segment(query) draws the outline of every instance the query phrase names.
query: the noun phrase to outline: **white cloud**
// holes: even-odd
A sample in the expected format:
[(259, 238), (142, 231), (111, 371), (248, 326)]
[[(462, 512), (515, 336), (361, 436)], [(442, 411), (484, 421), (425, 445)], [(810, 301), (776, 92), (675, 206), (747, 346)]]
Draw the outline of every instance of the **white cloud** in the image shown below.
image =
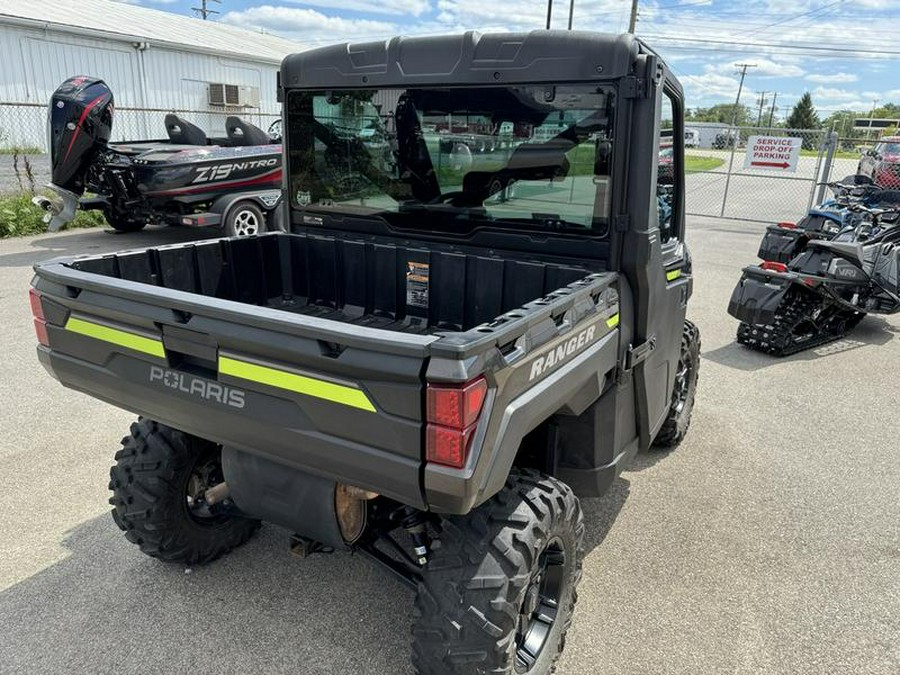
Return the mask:
[(858, 81), (858, 75), (850, 73), (838, 72), (839, 73), (823, 74), (811, 74), (806, 77), (807, 80), (816, 83), (831, 84), (850, 83)]
[[(417, 17), (431, 10), (431, 4), (429, 0), (379, 0), (375, 2), (368, 0), (286, 0), (290, 3), (325, 8), (329, 10), (348, 10), (356, 12), (374, 14), (409, 15)], [(173, 0), (161, 0), (165, 1), (175, 1)]]
[(836, 102), (858, 100), (860, 96), (859, 92), (849, 91), (843, 89), (820, 86), (813, 89), (811, 93), (814, 99), (820, 99), (827, 102)]
[[(542, 0), (508, 0), (501, 5), (487, 0), (438, 0), (437, 7), (441, 21), (483, 31), (483, 26), (502, 25), (507, 31), (517, 31), (538, 29), (546, 26), (547, 3)], [(575, 3), (574, 14), (575, 25), (580, 29), (618, 32), (624, 28), (622, 20), (626, 21), (630, 5), (620, 0), (580, 0)], [(552, 28), (566, 28), (568, 20), (569, 3), (556, 1), (553, 5)]]
[(733, 101), (737, 93), (739, 82), (738, 78), (726, 76), (716, 72), (708, 72), (701, 75), (687, 75), (680, 78), (686, 94), (688, 105), (708, 104), (714, 102)]
[(315, 10), (264, 5), (250, 8), (245, 10), (228, 12), (221, 17), (221, 22), (247, 28), (276, 33), (308, 45), (316, 45), (351, 39), (377, 39), (391, 36), (399, 32), (395, 24), (381, 21), (362, 19), (348, 19), (325, 15)]

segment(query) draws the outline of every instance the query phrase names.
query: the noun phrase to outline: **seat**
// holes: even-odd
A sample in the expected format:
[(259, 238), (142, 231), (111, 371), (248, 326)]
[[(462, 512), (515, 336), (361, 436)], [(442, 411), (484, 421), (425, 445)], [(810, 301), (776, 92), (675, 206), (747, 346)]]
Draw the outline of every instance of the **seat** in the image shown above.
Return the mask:
[(839, 242), (820, 240), (812, 240), (807, 245), (809, 248), (830, 250), (839, 256), (847, 260), (856, 264), (862, 269), (864, 261), (863, 246), (858, 243), (853, 243)]
[(516, 147), (508, 159), (506, 169), (518, 180), (529, 180), (560, 179), (568, 175), (570, 164), (565, 154), (574, 148), (575, 144), (568, 139), (556, 138), (543, 143), (524, 143)]
[(232, 146), (254, 146), (270, 144), (272, 141), (268, 135), (262, 130), (254, 125), (246, 122), (235, 116), (228, 116), (225, 122), (226, 132)]
[(171, 143), (182, 145), (207, 145), (207, 136), (200, 128), (173, 113), (170, 113), (165, 116), (165, 125)]

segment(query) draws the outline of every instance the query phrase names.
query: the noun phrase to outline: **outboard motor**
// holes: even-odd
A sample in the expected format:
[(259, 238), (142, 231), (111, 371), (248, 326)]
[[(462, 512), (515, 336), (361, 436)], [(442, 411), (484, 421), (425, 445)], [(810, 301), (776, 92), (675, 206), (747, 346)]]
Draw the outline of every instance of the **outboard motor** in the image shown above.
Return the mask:
[(77, 76), (68, 79), (57, 88), (50, 100), (48, 115), (50, 153), (51, 157), (51, 183), (47, 186), (59, 196), (58, 201), (37, 196), (33, 201), (48, 212), (49, 230), (54, 232), (74, 217), (78, 204), (78, 197), (83, 193), (85, 177), (98, 152), (105, 147), (111, 136), (113, 109), (113, 96), (111, 90), (102, 80), (85, 76)]

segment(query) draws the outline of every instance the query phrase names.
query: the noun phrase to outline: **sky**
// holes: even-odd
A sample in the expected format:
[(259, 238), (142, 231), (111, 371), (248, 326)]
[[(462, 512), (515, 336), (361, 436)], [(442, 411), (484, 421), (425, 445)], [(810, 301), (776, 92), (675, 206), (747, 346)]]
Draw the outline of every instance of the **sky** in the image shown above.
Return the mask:
[[(735, 63), (754, 64), (747, 71), (742, 102), (757, 111), (762, 95), (767, 109), (777, 91), (777, 116), (784, 116), (805, 91), (809, 91), (821, 118), (843, 108), (868, 113), (875, 101), (900, 103), (900, 30), (900, 0), (798, 0), (790, 3), (776, 0), (640, 0), (636, 32), (661, 54), (684, 85), (689, 109), (734, 101), (740, 79)], [(209, 0), (209, 7), (220, 12), (213, 20), (288, 37), (309, 48), (338, 41), (378, 39), (400, 34), (436, 34), (474, 29), (486, 32), (531, 30), (545, 27), (548, 0), (283, 0)], [(574, 0), (574, 28), (620, 33), (627, 30), (631, 0)], [(126, 0), (133, 3), (190, 16), (201, 0)], [(567, 28), (569, 0), (554, 0), (552, 28)]]

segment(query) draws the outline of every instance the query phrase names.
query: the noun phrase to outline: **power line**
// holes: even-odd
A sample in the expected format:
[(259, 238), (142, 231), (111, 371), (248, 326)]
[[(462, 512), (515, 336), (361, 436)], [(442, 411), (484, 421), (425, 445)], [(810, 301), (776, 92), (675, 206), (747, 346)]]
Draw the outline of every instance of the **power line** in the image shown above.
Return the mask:
[(732, 41), (701, 38), (692, 38), (664, 35), (645, 35), (641, 36), (648, 40), (654, 40), (731, 46), (742, 49), (751, 49), (761, 47), (767, 47), (785, 50), (792, 50), (826, 52), (837, 52), (851, 54), (866, 54), (896, 56), (900, 56), (900, 51), (863, 49), (859, 48), (845, 48), (830, 46), (805, 45), (801, 43), (787, 44), (782, 43), (762, 42), (736, 43)]
[(818, 13), (838, 5), (842, 4), (845, 0), (837, 0), (825, 6), (805, 11), (799, 14), (788, 17), (763, 26), (745, 34), (747, 35), (752, 35), (768, 28), (784, 24), (809, 15)]

